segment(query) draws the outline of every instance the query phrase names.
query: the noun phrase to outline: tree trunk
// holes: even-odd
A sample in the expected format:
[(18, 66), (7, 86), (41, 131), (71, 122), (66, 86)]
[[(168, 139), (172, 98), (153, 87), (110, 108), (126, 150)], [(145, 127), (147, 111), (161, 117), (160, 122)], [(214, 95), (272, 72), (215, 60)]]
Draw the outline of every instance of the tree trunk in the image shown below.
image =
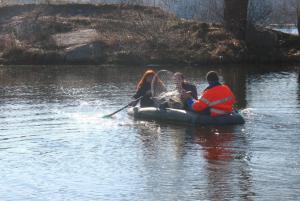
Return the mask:
[(297, 26), (298, 30), (298, 33), (300, 37), (300, 16), (298, 16)]
[(225, 28), (230, 31), (237, 37), (240, 39), (245, 39), (246, 30), (247, 26), (247, 20), (248, 4), (249, 0), (224, 0), (224, 16)]
[(300, 0), (297, 0), (297, 22), (298, 34), (300, 37)]

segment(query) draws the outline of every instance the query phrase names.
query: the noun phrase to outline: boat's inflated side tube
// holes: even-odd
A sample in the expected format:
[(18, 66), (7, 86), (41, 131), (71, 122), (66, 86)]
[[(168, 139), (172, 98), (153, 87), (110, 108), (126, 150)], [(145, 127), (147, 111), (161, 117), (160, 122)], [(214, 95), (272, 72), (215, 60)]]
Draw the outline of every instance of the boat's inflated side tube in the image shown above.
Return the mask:
[(243, 124), (245, 123), (244, 119), (239, 113), (235, 112), (229, 114), (216, 117), (212, 117), (208, 115), (203, 115), (188, 111), (177, 109), (173, 109), (169, 108), (162, 110), (159, 109), (154, 107), (149, 107), (143, 108), (135, 107), (129, 109), (128, 113), (138, 119), (164, 121), (180, 123), (196, 124), (201, 125), (207, 125), (211, 124), (216, 125), (224, 125), (239, 124)]

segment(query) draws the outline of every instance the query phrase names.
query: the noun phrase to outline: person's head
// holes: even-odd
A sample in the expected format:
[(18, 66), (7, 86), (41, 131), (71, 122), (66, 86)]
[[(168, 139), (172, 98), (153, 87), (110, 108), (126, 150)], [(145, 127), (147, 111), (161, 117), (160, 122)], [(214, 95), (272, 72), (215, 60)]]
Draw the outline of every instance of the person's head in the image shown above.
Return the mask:
[(218, 72), (213, 71), (209, 71), (206, 76), (206, 79), (208, 83), (219, 82), (219, 77), (217, 73)]
[(177, 84), (182, 84), (184, 81), (184, 75), (180, 72), (176, 72), (174, 75), (174, 82)]
[(138, 89), (142, 87), (145, 83), (149, 83), (149, 84), (151, 83), (153, 78), (155, 74), (156, 73), (152, 70), (147, 70), (143, 75), (141, 79), (138, 83), (137, 87)]

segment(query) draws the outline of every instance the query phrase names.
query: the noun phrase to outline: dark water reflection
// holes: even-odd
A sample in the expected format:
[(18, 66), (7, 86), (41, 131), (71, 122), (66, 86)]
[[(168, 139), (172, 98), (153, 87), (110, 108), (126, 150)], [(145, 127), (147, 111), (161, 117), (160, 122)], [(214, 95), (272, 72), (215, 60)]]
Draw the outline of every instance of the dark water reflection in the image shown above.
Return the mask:
[[(241, 126), (205, 127), (182, 126), (153, 122), (137, 121), (127, 116), (126, 112), (118, 113), (113, 119), (101, 119), (102, 115), (112, 112), (130, 101), (138, 79), (146, 68), (83, 66), (79, 67), (55, 66), (46, 67), (40, 66), (32, 67), (20, 66), (0, 67), (0, 187), (0, 200), (297, 200), (300, 192), (300, 135), (300, 79), (298, 67), (294, 67), (244, 66), (212, 68), (223, 74), (222, 80), (231, 86), (237, 97), (237, 108), (241, 109), (247, 123)], [(210, 68), (177, 67), (172, 71), (182, 71), (190, 81), (196, 84), (199, 92), (206, 86), (205, 75)]]

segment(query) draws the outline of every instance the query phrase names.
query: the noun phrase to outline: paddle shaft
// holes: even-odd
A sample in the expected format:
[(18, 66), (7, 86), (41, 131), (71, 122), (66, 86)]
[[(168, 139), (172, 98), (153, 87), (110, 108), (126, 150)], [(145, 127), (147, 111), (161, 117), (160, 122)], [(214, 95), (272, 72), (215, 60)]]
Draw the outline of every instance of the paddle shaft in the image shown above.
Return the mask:
[(138, 101), (144, 97), (142, 96), (138, 98), (137, 99), (132, 101), (123, 107), (112, 113), (108, 115), (102, 116), (106, 118), (109, 117), (110, 117), (123, 110), (128, 107), (133, 103)]

